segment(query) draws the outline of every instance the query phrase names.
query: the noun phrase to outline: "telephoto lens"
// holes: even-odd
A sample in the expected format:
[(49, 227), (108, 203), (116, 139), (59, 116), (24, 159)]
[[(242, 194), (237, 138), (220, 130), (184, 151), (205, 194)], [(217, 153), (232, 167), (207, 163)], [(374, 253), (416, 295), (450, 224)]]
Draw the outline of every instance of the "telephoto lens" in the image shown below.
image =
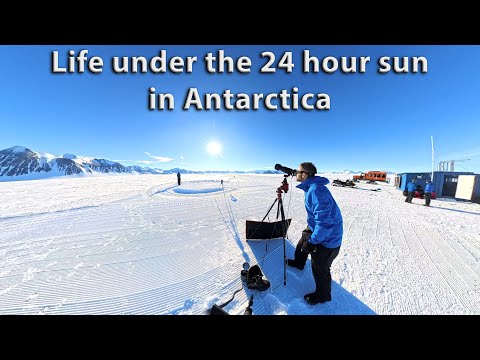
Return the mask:
[(275, 170), (281, 171), (285, 173), (289, 176), (296, 176), (297, 171), (293, 169), (283, 166), (280, 164), (276, 164), (275, 166)]

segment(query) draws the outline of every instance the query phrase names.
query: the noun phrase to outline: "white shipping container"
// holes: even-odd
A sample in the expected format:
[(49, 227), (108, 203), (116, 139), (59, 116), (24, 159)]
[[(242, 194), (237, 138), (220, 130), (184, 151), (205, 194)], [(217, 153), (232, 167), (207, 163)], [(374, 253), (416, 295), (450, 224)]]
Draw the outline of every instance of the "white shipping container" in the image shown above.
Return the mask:
[(476, 175), (459, 175), (458, 178), (458, 182), (456, 191), (455, 198), (467, 200), (472, 200), (475, 185)]

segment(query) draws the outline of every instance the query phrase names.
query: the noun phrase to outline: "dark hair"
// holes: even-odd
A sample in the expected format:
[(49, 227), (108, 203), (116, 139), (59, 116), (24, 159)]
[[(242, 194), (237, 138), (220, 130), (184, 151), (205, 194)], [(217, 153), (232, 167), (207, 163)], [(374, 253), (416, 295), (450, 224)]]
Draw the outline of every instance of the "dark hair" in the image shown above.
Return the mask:
[(302, 162), (300, 165), (307, 174), (311, 176), (315, 175), (317, 173), (317, 169), (313, 163), (311, 162)]

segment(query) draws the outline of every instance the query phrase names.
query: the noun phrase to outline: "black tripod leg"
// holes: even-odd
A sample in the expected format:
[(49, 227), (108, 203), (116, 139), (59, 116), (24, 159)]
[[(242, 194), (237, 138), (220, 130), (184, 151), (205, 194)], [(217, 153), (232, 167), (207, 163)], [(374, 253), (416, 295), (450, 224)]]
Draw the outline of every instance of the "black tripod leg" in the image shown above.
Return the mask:
[(266, 218), (277, 201), (278, 199), (277, 197), (275, 200), (268, 210), (266, 214), (262, 220), (261, 222), (263, 222)]
[(281, 215), (282, 228), (283, 242), (283, 246), (284, 266), (284, 285), (286, 285), (286, 276), (287, 278), (286, 271), (286, 261), (287, 263), (286, 254), (286, 234), (285, 217), (283, 205), (283, 201), (280, 199), (278, 203), (277, 215), (279, 211)]
[[(262, 224), (267, 217), (275, 204), (277, 202), (278, 198), (276, 198), (274, 202), (272, 204), (268, 210), (266, 214), (262, 220), (262, 222), (261, 220)], [(248, 242), (248, 238), (246, 241)], [(277, 216), (278, 218), (278, 215)]]

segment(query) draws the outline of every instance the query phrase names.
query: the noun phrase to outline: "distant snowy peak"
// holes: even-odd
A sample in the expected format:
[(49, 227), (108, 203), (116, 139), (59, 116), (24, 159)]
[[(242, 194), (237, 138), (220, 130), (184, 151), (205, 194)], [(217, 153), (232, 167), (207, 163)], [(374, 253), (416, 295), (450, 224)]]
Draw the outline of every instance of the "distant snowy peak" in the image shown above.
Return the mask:
[(360, 171), (344, 170), (342, 171), (338, 171), (332, 173), (336, 174), (351, 174), (360, 173)]
[(64, 175), (68, 175), (85, 173), (90, 172), (82, 167), (82, 166), (71, 159), (59, 157), (52, 159), (49, 163), (50, 165), (53, 170), (57, 170), (56, 172)]
[(39, 156), (36, 152), (21, 146), (16, 146), (0, 151), (0, 176), (16, 176), (36, 172), (46, 172), (51, 171), (51, 169), (47, 162)]
[(129, 173), (131, 172), (128, 167), (125, 166), (119, 163), (108, 160), (95, 158), (91, 161), (90, 166), (90, 168), (94, 171), (105, 173), (111, 173), (109, 172), (120, 173)]
[(5, 150), (11, 150), (11, 152), (16, 153), (21, 153), (29, 151), (30, 150), (26, 148), (21, 146), (16, 146), (12, 147), (8, 149)]
[(0, 151), (0, 153), (4, 154), (8, 153), (9, 154), (18, 154), (19, 156), (23, 154), (32, 153), (34, 152), (31, 150), (22, 146), (14, 146)]
[(77, 155), (76, 157), (75, 155), (68, 153), (61, 155), (61, 158), (68, 159), (72, 159), (70, 160), (77, 159)]
[(104, 159), (99, 159), (95, 158), (91, 160), (91, 163), (100, 166), (116, 166), (120, 165), (119, 163)]

